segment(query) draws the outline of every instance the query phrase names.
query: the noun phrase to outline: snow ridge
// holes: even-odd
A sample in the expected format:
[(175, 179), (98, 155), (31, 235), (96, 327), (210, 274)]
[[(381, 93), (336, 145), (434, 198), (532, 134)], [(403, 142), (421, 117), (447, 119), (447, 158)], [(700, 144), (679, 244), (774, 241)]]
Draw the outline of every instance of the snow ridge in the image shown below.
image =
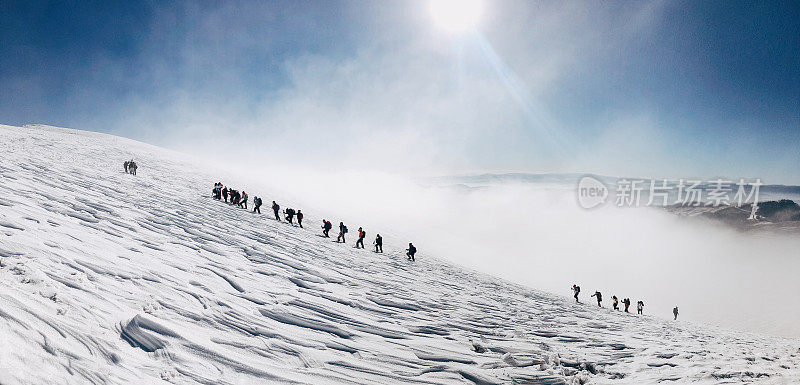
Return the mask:
[[(0, 340), (5, 348), (0, 355), (0, 383), (189, 383), (212, 384), (278, 383), (331, 384), (493, 384), (656, 383), (666, 381), (713, 383), (800, 383), (799, 341), (724, 330), (610, 311), (474, 273), (429, 257), (407, 262), (400, 248), (386, 247), (385, 255), (354, 249), (317, 235), (314, 230), (289, 226), (209, 198), (216, 179), (176, 153), (118, 137), (43, 126), (18, 127), (0, 126), (0, 295)], [(121, 161), (133, 158), (141, 165), (138, 177), (123, 173)], [(314, 213), (306, 213), (307, 224), (320, 222)]]

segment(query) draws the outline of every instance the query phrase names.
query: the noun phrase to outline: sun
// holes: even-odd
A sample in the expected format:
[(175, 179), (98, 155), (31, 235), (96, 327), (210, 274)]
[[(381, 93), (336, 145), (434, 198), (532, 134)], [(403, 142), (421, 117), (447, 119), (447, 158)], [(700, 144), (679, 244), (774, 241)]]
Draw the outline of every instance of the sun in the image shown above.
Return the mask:
[(430, 5), (431, 14), (434, 21), (440, 28), (450, 33), (461, 33), (466, 31), (475, 26), (479, 20), (482, 12), (482, 4), (481, 0), (431, 0)]

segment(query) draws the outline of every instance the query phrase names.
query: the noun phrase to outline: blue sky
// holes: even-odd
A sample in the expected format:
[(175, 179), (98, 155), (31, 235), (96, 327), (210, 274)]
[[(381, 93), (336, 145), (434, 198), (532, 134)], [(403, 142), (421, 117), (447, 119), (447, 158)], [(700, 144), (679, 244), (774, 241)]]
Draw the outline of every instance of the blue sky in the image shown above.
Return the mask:
[(670, 1), (613, 3), (501, 1), (484, 3), (484, 13), (475, 31), (455, 36), (436, 29), (424, 1), (148, 2), (70, 2), (3, 1), (0, 8), (0, 124), (43, 123), (112, 133), (181, 149), (236, 149), (251, 160), (292, 157), (309, 165), (337, 163), (410, 174), (435, 174), (491, 171), (578, 172), (665, 177), (761, 177), (769, 183), (800, 183), (800, 6), (795, 2)]

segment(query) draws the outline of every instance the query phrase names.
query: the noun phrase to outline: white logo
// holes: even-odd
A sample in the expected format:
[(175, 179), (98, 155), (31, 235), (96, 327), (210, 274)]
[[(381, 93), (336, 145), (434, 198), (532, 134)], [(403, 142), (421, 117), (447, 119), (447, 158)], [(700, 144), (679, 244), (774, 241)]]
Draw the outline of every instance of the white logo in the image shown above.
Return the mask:
[(583, 176), (578, 183), (577, 194), (578, 202), (580, 206), (586, 209), (590, 209), (605, 203), (609, 193), (608, 188), (599, 180), (591, 176)]

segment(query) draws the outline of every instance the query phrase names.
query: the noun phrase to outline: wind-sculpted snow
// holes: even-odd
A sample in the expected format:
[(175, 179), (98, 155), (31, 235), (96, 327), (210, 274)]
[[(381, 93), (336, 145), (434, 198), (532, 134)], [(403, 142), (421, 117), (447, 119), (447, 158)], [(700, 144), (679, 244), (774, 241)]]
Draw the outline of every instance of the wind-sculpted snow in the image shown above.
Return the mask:
[[(210, 187), (220, 179), (173, 152), (112, 136), (46, 127), (0, 127), (0, 328), (0, 384), (72, 383), (76, 384), (161, 383), (241, 384), (245, 383), (362, 384), (535, 384), (700, 382), (705, 383), (800, 383), (800, 342), (616, 312), (525, 288), (447, 264), (423, 253), (415, 263), (405, 260), (401, 249), (387, 242), (385, 255), (357, 249), (317, 235), (314, 229), (299, 229), (209, 198)], [(140, 166), (137, 177), (122, 173), (122, 160), (134, 158)], [(320, 221), (310, 211), (304, 222), (312, 224)], [(268, 203), (269, 191), (258, 192)]]

